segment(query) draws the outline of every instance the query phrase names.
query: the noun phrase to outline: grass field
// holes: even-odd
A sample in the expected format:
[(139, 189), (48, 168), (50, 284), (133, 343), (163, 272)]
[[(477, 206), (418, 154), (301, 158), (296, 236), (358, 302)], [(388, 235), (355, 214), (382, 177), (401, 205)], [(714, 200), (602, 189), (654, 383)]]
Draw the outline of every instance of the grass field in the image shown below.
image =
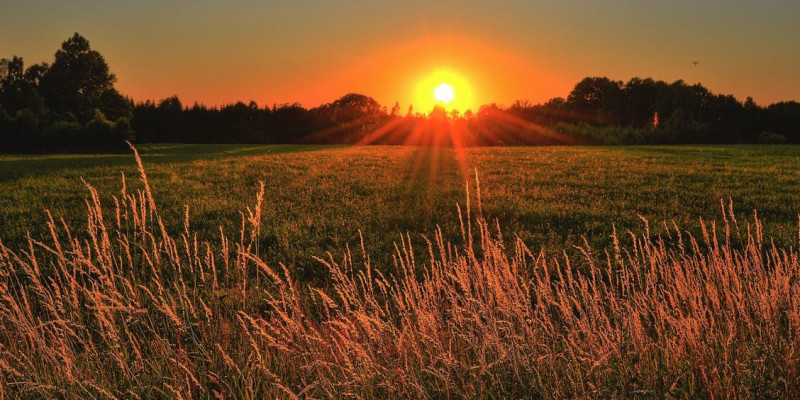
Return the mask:
[[(242, 398), (535, 398), (792, 398), (800, 391), (800, 256), (798, 252), (798, 147), (749, 147), (485, 148), (464, 150), (393, 147), (340, 147), (143, 145), (143, 168), (132, 155), (0, 156), (0, 218), (0, 398)], [(41, 211), (46, 208), (66, 220), (70, 230)]]
[[(465, 183), (478, 171), (483, 191), (483, 207), (489, 220), (497, 219), (506, 234), (517, 233), (530, 248), (558, 251), (583, 244), (582, 235), (599, 248), (608, 244), (613, 223), (620, 232), (643, 227), (639, 215), (649, 219), (657, 234), (664, 221), (696, 231), (698, 219), (721, 221), (720, 200), (733, 202), (736, 213), (749, 216), (756, 208), (768, 235), (782, 244), (795, 243), (800, 193), (800, 146), (591, 147), (489, 148), (467, 149), (457, 156), (452, 149), (399, 147), (254, 146), (242, 145), (142, 145), (140, 149), (157, 201), (173, 232), (183, 230), (184, 205), (189, 205), (193, 228), (203, 238), (218, 238), (220, 224), (228, 232), (239, 232), (242, 211), (253, 202), (260, 181), (266, 182), (264, 225), (261, 234), (262, 255), (268, 260), (294, 266), (308, 276), (321, 267), (311, 259), (330, 251), (340, 255), (345, 246), (359, 244), (359, 229), (376, 264), (390, 264), (393, 245), (403, 233), (431, 235), (440, 224), (447, 239), (459, 237), (456, 202), (465, 205)], [(11, 246), (23, 243), (28, 230), (34, 238), (46, 235), (45, 208), (75, 227), (86, 226), (84, 199), (89, 195), (80, 178), (97, 188), (103, 201), (120, 192), (122, 172), (132, 187), (137, 187), (135, 162), (130, 154), (110, 155), (0, 155), (0, 217), (3, 221), (0, 239)]]

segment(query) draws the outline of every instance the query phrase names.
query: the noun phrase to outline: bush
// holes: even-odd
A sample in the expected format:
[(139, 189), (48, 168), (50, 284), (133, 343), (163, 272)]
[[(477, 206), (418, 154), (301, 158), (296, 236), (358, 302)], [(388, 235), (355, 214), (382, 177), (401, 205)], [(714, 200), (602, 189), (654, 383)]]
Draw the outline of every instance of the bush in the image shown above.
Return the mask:
[(44, 129), (41, 135), (41, 144), (45, 149), (56, 150), (70, 148), (83, 137), (84, 129), (82, 125), (77, 122), (71, 121), (65, 121), (61, 120), (54, 123)]
[(99, 151), (120, 150), (126, 148), (126, 140), (132, 140), (130, 124), (127, 118), (122, 118), (115, 122), (109, 121), (102, 112), (95, 110), (94, 118), (85, 125), (81, 125), (71, 114), (63, 114), (64, 119), (55, 122), (44, 128), (38, 138), (36, 145), (32, 150), (64, 152), (62, 151)]
[(11, 128), (12, 120), (6, 111), (5, 111), (0, 104), (0, 149), (5, 149), (3, 150), (11, 149), (12, 145), (16, 138)]
[[(84, 125), (78, 122), (73, 114), (67, 113), (40, 115), (29, 109), (20, 110), (12, 119), (4, 110), (0, 109), (0, 151), (11, 152), (60, 152), (83, 151), (119, 151), (127, 148), (126, 141), (133, 141), (133, 134), (129, 119), (121, 118), (114, 122), (108, 120), (102, 112), (95, 110), (93, 119)], [(57, 118), (55, 122), (49, 123), (50, 118)]]
[(784, 144), (786, 141), (784, 136), (780, 134), (772, 132), (764, 131), (759, 136), (757, 140), (758, 144)]
[(580, 144), (601, 145), (624, 145), (647, 144), (655, 142), (657, 138), (656, 134), (648, 130), (616, 126), (600, 127), (583, 122), (578, 124), (562, 123), (556, 124), (553, 129), (558, 132), (574, 139)]
[(80, 141), (76, 141), (77, 145), (82, 148), (105, 149), (123, 149), (127, 147), (125, 141), (131, 139), (130, 134), (130, 124), (128, 120), (123, 117), (116, 122), (109, 121), (101, 111), (95, 110), (94, 118), (85, 125), (85, 134)]
[(0, 118), (5, 120), (2, 124), (4, 125), (3, 130), (8, 137), (8, 149), (16, 151), (20, 150), (25, 151), (36, 148), (40, 142), (40, 127), (41, 123), (36, 113), (29, 109), (24, 109), (17, 112), (13, 118), (8, 118), (4, 116)]

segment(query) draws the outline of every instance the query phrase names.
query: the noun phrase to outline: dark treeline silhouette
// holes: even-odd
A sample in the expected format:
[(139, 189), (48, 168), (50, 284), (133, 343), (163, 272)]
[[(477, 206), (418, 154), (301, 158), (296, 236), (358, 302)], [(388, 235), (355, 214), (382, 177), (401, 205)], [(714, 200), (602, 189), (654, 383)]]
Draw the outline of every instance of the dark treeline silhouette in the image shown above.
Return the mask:
[(87, 40), (77, 33), (72, 37), (67, 39), (56, 53), (52, 64), (35, 64), (25, 68), (23, 59), (15, 56), (10, 59), (0, 59), (0, 149), (11, 151), (48, 151), (103, 150), (118, 149), (125, 145), (125, 140), (132, 139), (130, 123), (134, 103), (122, 95), (112, 86), (116, 79), (100, 53), (91, 49)]
[(403, 115), (397, 102), (390, 110), (370, 97), (352, 92), (328, 104), (308, 109), (296, 103), (261, 107), (254, 102), (212, 107), (196, 104), (188, 108), (175, 96), (157, 102), (147, 101), (136, 105), (113, 88), (115, 78), (101, 54), (91, 49), (87, 40), (77, 33), (62, 44), (52, 64), (37, 64), (26, 67), (19, 56), (0, 60), (0, 151), (50, 151), (111, 150), (123, 148), (126, 139), (138, 142), (380, 144), (449, 145), (652, 144), (733, 143), (800, 143), (800, 103), (789, 101), (761, 107), (748, 97), (743, 103), (729, 95), (714, 94), (700, 84), (690, 85), (682, 81), (668, 82), (637, 78), (624, 82), (601, 77), (587, 78), (578, 83), (566, 98), (554, 98), (540, 105), (519, 101), (507, 107), (492, 104), (483, 106), (475, 112), (447, 111), (439, 105), (426, 115), (414, 113), (411, 107)]
[(800, 102), (783, 102), (761, 107), (748, 97), (744, 103), (729, 95), (717, 95), (700, 85), (635, 78), (625, 83), (604, 78), (586, 78), (577, 84), (567, 98), (555, 98), (541, 105), (519, 101), (508, 107), (484, 105), (476, 112), (447, 112), (439, 106), (427, 115), (408, 113), (400, 116), (397, 103), (390, 111), (368, 96), (350, 93), (331, 103), (308, 109), (292, 104), (261, 108), (255, 103), (238, 103), (220, 108), (208, 108), (200, 105), (184, 108), (175, 96), (157, 103), (149, 102), (137, 104), (134, 109), (133, 127), (140, 142), (309, 143), (415, 144), (448, 145), (460, 143), (467, 145), (629, 144), (758, 143), (800, 143)]
[(566, 99), (555, 99), (540, 107), (518, 107), (518, 112), (535, 119), (540, 110), (558, 117), (549, 121), (558, 130), (568, 134), (583, 142), (592, 144), (697, 143), (800, 143), (800, 103), (792, 101), (773, 104), (767, 107), (759, 107), (749, 96), (743, 103), (730, 95), (714, 94), (700, 84), (689, 85), (680, 80), (672, 83), (650, 79), (633, 78), (626, 83), (601, 77), (597, 78), (586, 78), (578, 83)]

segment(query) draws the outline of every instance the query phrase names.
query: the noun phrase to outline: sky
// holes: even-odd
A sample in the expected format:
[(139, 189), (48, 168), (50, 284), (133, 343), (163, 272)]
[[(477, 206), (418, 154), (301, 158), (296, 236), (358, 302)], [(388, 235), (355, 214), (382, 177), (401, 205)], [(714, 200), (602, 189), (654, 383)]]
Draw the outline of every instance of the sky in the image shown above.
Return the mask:
[(136, 101), (157, 100), (176, 94), (184, 104), (200, 103), (211, 106), (254, 100), (262, 106), (297, 102), (311, 108), (352, 92), (368, 94), (389, 108), (398, 101), (403, 111), (412, 103), (417, 111), (433, 107), (433, 89), (443, 82), (454, 86), (453, 108), (467, 109), (490, 103), (508, 105), (519, 99), (537, 103), (556, 97), (566, 97), (576, 82), (587, 76), (602, 76), (625, 81), (633, 77), (650, 77), (671, 82), (680, 79), (692, 84), (700, 83), (716, 93), (731, 94), (742, 100), (751, 95), (758, 104), (800, 99), (800, 48), (795, 42), (800, 36), (800, 2), (793, 0), (677, 0), (445, 1), (406, 1), (383, 2), (362, 0), (226, 1), (86, 1), (0, 0), (0, 57), (22, 56), (28, 64), (51, 60), (61, 43), (75, 32), (82, 33), (105, 58), (118, 79), (116, 88)]

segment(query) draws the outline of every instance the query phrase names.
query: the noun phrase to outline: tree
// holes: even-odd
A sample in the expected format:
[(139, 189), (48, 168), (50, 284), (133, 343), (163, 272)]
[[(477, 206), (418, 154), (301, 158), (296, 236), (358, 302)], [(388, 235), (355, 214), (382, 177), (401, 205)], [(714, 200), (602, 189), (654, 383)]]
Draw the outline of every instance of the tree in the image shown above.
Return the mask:
[(130, 120), (132, 117), (133, 101), (119, 93), (115, 88), (111, 88), (102, 92), (98, 99), (98, 103), (95, 108), (101, 110), (108, 119), (114, 121), (121, 119), (126, 119)]
[(613, 81), (605, 77), (596, 77), (594, 78), (586, 78), (577, 84), (567, 99), (567, 104), (576, 114), (577, 119), (602, 125), (619, 125), (621, 122), (622, 113), (625, 103), (625, 95), (623, 91), (621, 81)]
[(447, 120), (448, 116), (447, 112), (443, 106), (439, 104), (436, 104), (431, 111), (429, 115), (429, 119), (435, 121), (443, 121)]
[(660, 111), (656, 109), (656, 101), (658, 97), (660, 88), (664, 86), (656, 83), (653, 79), (649, 78), (644, 79), (638, 78), (632, 78), (625, 84), (624, 89), (628, 106), (626, 111), (628, 115), (625, 122), (629, 123), (631, 127), (640, 128), (644, 128), (652, 125), (654, 113)]
[(331, 105), (334, 110), (338, 113), (343, 113), (349, 116), (363, 116), (376, 114), (381, 112), (381, 105), (373, 98), (362, 94), (354, 93), (349, 93), (334, 101)]
[(158, 112), (159, 124), (157, 130), (161, 140), (172, 141), (183, 141), (185, 138), (180, 137), (182, 132), (183, 118), (183, 108), (182, 104), (177, 96), (172, 96), (160, 101), (157, 108)]
[(13, 116), (23, 110), (28, 109), (37, 114), (43, 114), (45, 111), (44, 102), (37, 89), (41, 77), (47, 70), (47, 64), (36, 64), (24, 70), (24, 60), (20, 57), (14, 56), (10, 59), (0, 59), (0, 108), (3, 108), (9, 115)]
[(10, 59), (3, 58), (0, 62), (0, 83), (4, 86), (10, 82), (14, 82), (23, 78), (24, 62), (22, 58), (17, 56), (14, 56)]
[(316, 142), (331, 143), (356, 143), (382, 124), (386, 114), (385, 109), (373, 98), (362, 94), (354, 93), (349, 93), (331, 103), (323, 105), (311, 111), (315, 119), (315, 129), (320, 133), (311, 139)]
[(782, 102), (773, 104), (767, 107), (766, 112), (766, 127), (771, 131), (784, 136), (787, 142), (794, 143), (800, 143), (800, 103), (792, 101)]
[(94, 117), (94, 109), (98, 108), (104, 113), (108, 112), (102, 99), (104, 93), (113, 89), (113, 84), (116, 80), (115, 75), (111, 73), (105, 59), (99, 52), (92, 50), (87, 39), (76, 32), (72, 37), (63, 42), (61, 47), (55, 54), (55, 61), (47, 72), (42, 78), (41, 90), (47, 101), (48, 106), (54, 111), (60, 113), (70, 113), (76, 116), (81, 122), (87, 122)]

